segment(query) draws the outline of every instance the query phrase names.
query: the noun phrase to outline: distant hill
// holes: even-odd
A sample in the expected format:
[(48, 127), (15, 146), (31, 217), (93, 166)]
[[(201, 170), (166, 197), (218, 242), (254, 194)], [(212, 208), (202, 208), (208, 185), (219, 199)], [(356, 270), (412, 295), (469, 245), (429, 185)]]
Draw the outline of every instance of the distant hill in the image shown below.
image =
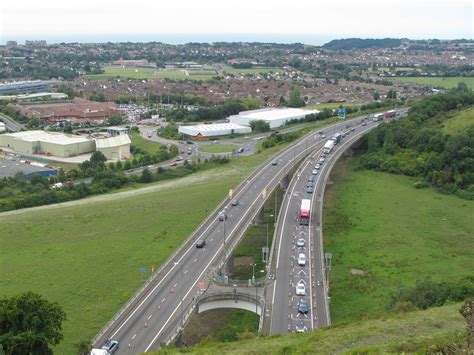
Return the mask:
[(390, 314), (380, 319), (363, 320), (347, 324), (341, 324), (302, 333), (297, 333), (285, 335), (276, 335), (255, 338), (252, 334), (245, 334), (246, 339), (235, 342), (216, 342), (208, 341), (190, 348), (176, 348), (172, 346), (150, 353), (152, 355), (171, 355), (183, 353), (191, 354), (301, 354), (320, 353), (324, 354), (343, 353), (372, 353), (376, 354), (391, 353), (456, 353), (467, 352), (466, 339), (467, 341), (466, 321), (460, 313), (461, 304), (454, 304), (425, 310), (396, 314)]
[(323, 48), (332, 49), (355, 49), (378, 48), (389, 48), (401, 46), (402, 40), (394, 38), (374, 39), (349, 38), (347, 38), (349, 39), (341, 39), (333, 40), (323, 45)]

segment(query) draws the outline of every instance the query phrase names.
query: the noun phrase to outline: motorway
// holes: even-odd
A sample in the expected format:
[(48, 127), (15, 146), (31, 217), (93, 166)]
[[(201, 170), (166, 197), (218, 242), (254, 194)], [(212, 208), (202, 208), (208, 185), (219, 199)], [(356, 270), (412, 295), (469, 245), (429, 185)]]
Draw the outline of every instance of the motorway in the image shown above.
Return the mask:
[[(214, 268), (224, 258), (224, 252), (228, 256), (263, 205), (262, 193), (264, 189), (269, 193), (308, 152), (320, 149), (327, 140), (317, 133), (312, 133), (290, 146), (262, 165), (237, 187), (232, 198), (239, 201), (238, 206), (231, 206), (231, 198), (226, 198), (220, 205), (196, 230), (155, 274), (153, 281), (144, 287), (109, 323), (96, 339), (94, 346), (99, 348), (106, 337), (120, 342), (118, 354), (136, 354), (155, 349), (167, 341), (181, 321), (184, 313), (200, 293), (209, 283), (208, 271)], [(360, 124), (361, 116), (320, 129), (328, 136), (336, 131), (347, 130), (347, 126)], [(205, 248), (197, 249), (194, 243), (201, 238), (207, 242)], [(225, 222), (219, 221), (218, 213), (226, 209), (228, 218)], [(307, 282), (311, 281), (311, 275), (307, 274)], [(294, 189), (302, 193), (301, 188), (295, 187)], [(310, 271), (316, 268), (308, 264)], [(310, 294), (310, 299), (315, 298)]]
[[(319, 327), (330, 325), (328, 298), (329, 285), (325, 277), (325, 270), (323, 248), (322, 217), (322, 199), (327, 179), (333, 166), (340, 155), (363, 135), (380, 124), (380, 122), (367, 121), (366, 127), (359, 124), (353, 126), (354, 131), (344, 137), (333, 149), (330, 154), (324, 154), (322, 148), (318, 148), (312, 152), (299, 168), (288, 187), (286, 197), (281, 208), (276, 229), (274, 248), (275, 258), (274, 263), (275, 281), (267, 298), (271, 299), (271, 305), (270, 334), (275, 333), (300, 332)], [(302, 199), (311, 199), (311, 211), (309, 225), (305, 226), (300, 224), (299, 214)], [(303, 299), (310, 305), (308, 314), (298, 313), (298, 302)], [(297, 283), (304, 283), (306, 291), (306, 296), (297, 296), (295, 288)], [(305, 266), (299, 266), (297, 262), (299, 253), (304, 253), (307, 261)], [(314, 191), (309, 193), (306, 188), (311, 175), (314, 180)], [(298, 247), (296, 243), (298, 239), (303, 239), (306, 244), (302, 247)], [(321, 169), (314, 169), (317, 162), (321, 165)], [(319, 161), (324, 156), (324, 163)], [(407, 112), (403, 109), (402, 116)], [(312, 170), (318, 170), (315, 175)]]

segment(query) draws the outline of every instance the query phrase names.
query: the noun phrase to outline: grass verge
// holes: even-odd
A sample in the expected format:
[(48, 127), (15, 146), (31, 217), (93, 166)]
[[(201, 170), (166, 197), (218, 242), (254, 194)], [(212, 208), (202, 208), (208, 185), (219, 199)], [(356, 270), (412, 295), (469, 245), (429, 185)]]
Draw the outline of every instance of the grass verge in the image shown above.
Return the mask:
[(333, 183), (327, 186), (324, 209), (324, 250), (333, 254), (330, 288), (331, 304), (331, 316), (333, 323), (383, 316), (390, 295), (401, 286), (413, 286), (415, 282), (430, 276), (434, 282), (454, 280), (473, 273), (474, 265), (474, 251), (465, 247), (474, 243), (474, 220), (471, 218), (474, 202), (440, 194), (428, 189), (414, 189), (412, 178), (371, 171), (357, 169), (358, 160), (345, 157), (340, 160), (331, 176)]
[(342, 324), (303, 333), (296, 333), (283, 336), (277, 335), (266, 337), (261, 337), (228, 343), (219, 342), (208, 342), (186, 349), (178, 349), (170, 347), (150, 354), (177, 354), (181, 353), (196, 354), (306, 354), (319, 353), (324, 354), (347, 353), (372, 353), (376, 354), (393, 353), (439, 353), (443, 352), (453, 353), (466, 351), (466, 322), (459, 312), (460, 303), (442, 307), (402, 314), (394, 314), (382, 319), (368, 321), (360, 320), (350, 324)]
[(130, 132), (132, 142), (131, 144), (143, 151), (148, 152), (150, 155), (154, 155), (162, 145), (163, 144), (145, 139), (141, 136), (139, 132), (132, 131), (131, 134)]
[(227, 153), (232, 152), (237, 149), (234, 145), (224, 144), (210, 144), (201, 147), (198, 149), (202, 152), (209, 153)]

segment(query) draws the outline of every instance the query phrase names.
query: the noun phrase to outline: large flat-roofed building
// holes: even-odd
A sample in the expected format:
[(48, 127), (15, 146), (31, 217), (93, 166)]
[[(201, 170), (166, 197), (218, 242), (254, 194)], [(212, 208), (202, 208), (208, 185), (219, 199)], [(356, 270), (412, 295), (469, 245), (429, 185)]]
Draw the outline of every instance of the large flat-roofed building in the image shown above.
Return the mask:
[(206, 124), (185, 126), (183, 125), (179, 127), (178, 131), (183, 134), (190, 136), (197, 137), (206, 137), (227, 135), (234, 134), (243, 134), (250, 133), (251, 129), (250, 127), (237, 124), (233, 123), (222, 123), (218, 124), (212, 124), (204, 125)]
[(262, 120), (267, 122), (270, 124), (270, 128), (273, 128), (281, 126), (292, 120), (298, 120), (303, 118), (307, 115), (320, 112), (317, 110), (308, 110), (296, 108), (267, 108), (263, 109), (240, 112), (238, 115), (229, 116), (229, 122), (240, 125), (250, 126), (250, 122)]
[(102, 152), (108, 160), (126, 160), (131, 158), (130, 147), (131, 142), (130, 138), (127, 134), (123, 134), (108, 138), (96, 139), (95, 143), (96, 147), (96, 150)]
[(52, 81), (34, 80), (36, 81), (25, 81), (4, 83), (0, 84), (0, 95), (20, 94), (24, 94), (40, 92), (45, 92), (50, 91), (52, 86), (56, 82)]
[(73, 123), (77, 121), (86, 121), (103, 120), (113, 115), (117, 114), (117, 105), (113, 102), (97, 102), (77, 98), (66, 102), (55, 102), (15, 104), (11, 103), (7, 105), (28, 118), (38, 118), (52, 122), (65, 120)]
[(60, 133), (49, 132), (38, 130), (34, 130), (0, 135), (0, 147), (4, 147), (19, 153), (30, 154), (37, 154), (49, 156), (53, 156), (65, 158), (93, 152), (95, 151), (95, 145), (94, 141), (80, 136), (67, 135)]
[(14, 160), (4, 159), (0, 158), (0, 179), (3, 178), (14, 177), (17, 173), (21, 172), (25, 177), (29, 179), (34, 174), (39, 174), (44, 176), (55, 175), (57, 174), (57, 171), (43, 166), (36, 165), (19, 160)]

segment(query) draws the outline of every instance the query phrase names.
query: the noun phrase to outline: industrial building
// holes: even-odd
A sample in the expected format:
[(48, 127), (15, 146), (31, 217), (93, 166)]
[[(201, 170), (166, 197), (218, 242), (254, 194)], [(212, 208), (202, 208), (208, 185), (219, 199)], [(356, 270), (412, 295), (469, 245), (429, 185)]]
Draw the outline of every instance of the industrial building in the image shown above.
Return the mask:
[(4, 178), (13, 177), (20, 171), (25, 177), (29, 179), (34, 174), (39, 174), (45, 176), (54, 175), (58, 174), (56, 170), (45, 167), (44, 166), (34, 165), (26, 161), (3, 159), (0, 158), (0, 179)]
[(199, 138), (200, 137), (207, 137), (227, 135), (234, 134), (243, 134), (250, 133), (252, 129), (248, 126), (245, 126), (233, 123), (222, 123), (218, 124), (212, 124), (204, 125), (206, 124), (185, 126), (183, 125), (179, 127), (178, 131), (183, 134)]
[(229, 116), (229, 122), (239, 125), (250, 126), (250, 122), (262, 120), (267, 122), (270, 124), (270, 128), (275, 128), (283, 125), (290, 121), (294, 120), (298, 120), (303, 118), (307, 115), (320, 112), (317, 110), (308, 110), (296, 108), (267, 108), (263, 109), (240, 112), (238, 115)]
[(12, 82), (0, 84), (0, 95), (23, 94), (41, 92), (45, 92), (50, 91), (52, 86), (56, 82), (52, 81), (34, 80), (36, 81), (28, 81)]
[(127, 134), (123, 134), (108, 138), (96, 139), (95, 142), (96, 146), (96, 150), (102, 152), (108, 160), (127, 160), (131, 158), (130, 147), (131, 142), (130, 138)]
[(26, 131), (21, 132), (4, 134), (0, 135), (0, 147), (4, 147), (19, 153), (30, 154), (37, 154), (49, 156), (54, 156), (63, 158), (68, 157), (75, 156), (95, 151), (95, 146), (94, 141), (84, 137), (67, 135), (60, 133), (55, 133), (38, 130)]

